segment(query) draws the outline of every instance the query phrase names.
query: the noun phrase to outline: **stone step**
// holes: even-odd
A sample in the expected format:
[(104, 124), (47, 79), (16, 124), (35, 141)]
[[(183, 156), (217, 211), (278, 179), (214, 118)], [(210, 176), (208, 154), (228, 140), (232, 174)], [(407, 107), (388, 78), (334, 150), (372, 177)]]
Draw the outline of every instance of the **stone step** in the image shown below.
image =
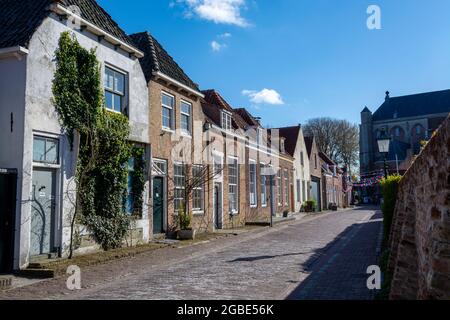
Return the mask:
[(0, 290), (5, 290), (10, 288), (12, 284), (12, 277), (4, 276), (0, 276)]
[(21, 270), (17, 273), (21, 276), (29, 278), (34, 278), (41, 279), (54, 278), (55, 274), (54, 270), (39, 268), (26, 268), (28, 269)]

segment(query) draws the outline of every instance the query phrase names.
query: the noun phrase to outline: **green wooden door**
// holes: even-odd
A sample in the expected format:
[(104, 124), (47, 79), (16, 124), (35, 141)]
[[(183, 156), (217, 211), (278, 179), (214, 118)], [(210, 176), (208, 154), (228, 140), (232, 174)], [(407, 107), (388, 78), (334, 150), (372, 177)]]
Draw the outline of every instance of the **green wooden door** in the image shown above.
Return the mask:
[(153, 234), (159, 234), (164, 233), (164, 207), (165, 199), (163, 178), (159, 177), (153, 178), (153, 203), (154, 201), (153, 210)]

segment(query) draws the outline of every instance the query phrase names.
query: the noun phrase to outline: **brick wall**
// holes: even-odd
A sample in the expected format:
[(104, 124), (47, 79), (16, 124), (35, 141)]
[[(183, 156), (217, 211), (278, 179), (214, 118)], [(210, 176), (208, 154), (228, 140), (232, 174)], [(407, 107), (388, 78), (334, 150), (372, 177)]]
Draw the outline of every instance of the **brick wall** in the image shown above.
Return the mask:
[(450, 299), (450, 116), (419, 156), (405, 175), (400, 184), (390, 240), (391, 253), (388, 270), (393, 276), (390, 299)]

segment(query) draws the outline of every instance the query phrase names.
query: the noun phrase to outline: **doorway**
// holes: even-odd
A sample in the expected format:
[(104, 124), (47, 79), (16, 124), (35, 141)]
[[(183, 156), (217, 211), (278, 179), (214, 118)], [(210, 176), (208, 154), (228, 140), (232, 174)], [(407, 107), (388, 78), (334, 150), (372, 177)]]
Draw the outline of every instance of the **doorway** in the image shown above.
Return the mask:
[(314, 180), (312, 181), (311, 182), (311, 193), (312, 199), (316, 201), (317, 205), (317, 206), (316, 210), (320, 212), (322, 210), (321, 205), (321, 200), (320, 185), (320, 181)]
[(222, 183), (215, 183), (214, 186), (214, 225), (216, 230), (221, 230), (223, 227), (223, 215), (222, 194)]
[(17, 174), (6, 171), (5, 173), (0, 172), (0, 273), (10, 273), (13, 269), (14, 247), (15, 210), (16, 208), (16, 196)]
[(50, 169), (34, 168), (33, 170), (32, 183), (32, 203), (31, 224), (30, 255), (32, 256), (47, 255), (54, 252), (55, 226), (55, 207), (56, 203), (55, 199), (56, 183), (56, 170)]
[(160, 234), (164, 233), (164, 217), (165, 201), (164, 178), (160, 177), (154, 177), (153, 180), (153, 234)]

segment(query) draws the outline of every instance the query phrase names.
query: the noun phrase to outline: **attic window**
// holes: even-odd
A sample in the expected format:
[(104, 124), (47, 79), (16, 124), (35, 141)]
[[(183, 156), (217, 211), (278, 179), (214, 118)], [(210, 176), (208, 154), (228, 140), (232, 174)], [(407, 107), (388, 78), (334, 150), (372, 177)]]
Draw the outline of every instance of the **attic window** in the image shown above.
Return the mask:
[(393, 115), (393, 118), (396, 119), (398, 118), (398, 113), (396, 110)]
[(227, 131), (231, 131), (232, 129), (232, 119), (230, 114), (226, 112), (222, 112), (222, 128)]
[(281, 153), (285, 153), (285, 141), (286, 140), (282, 139), (280, 141), (280, 151)]

